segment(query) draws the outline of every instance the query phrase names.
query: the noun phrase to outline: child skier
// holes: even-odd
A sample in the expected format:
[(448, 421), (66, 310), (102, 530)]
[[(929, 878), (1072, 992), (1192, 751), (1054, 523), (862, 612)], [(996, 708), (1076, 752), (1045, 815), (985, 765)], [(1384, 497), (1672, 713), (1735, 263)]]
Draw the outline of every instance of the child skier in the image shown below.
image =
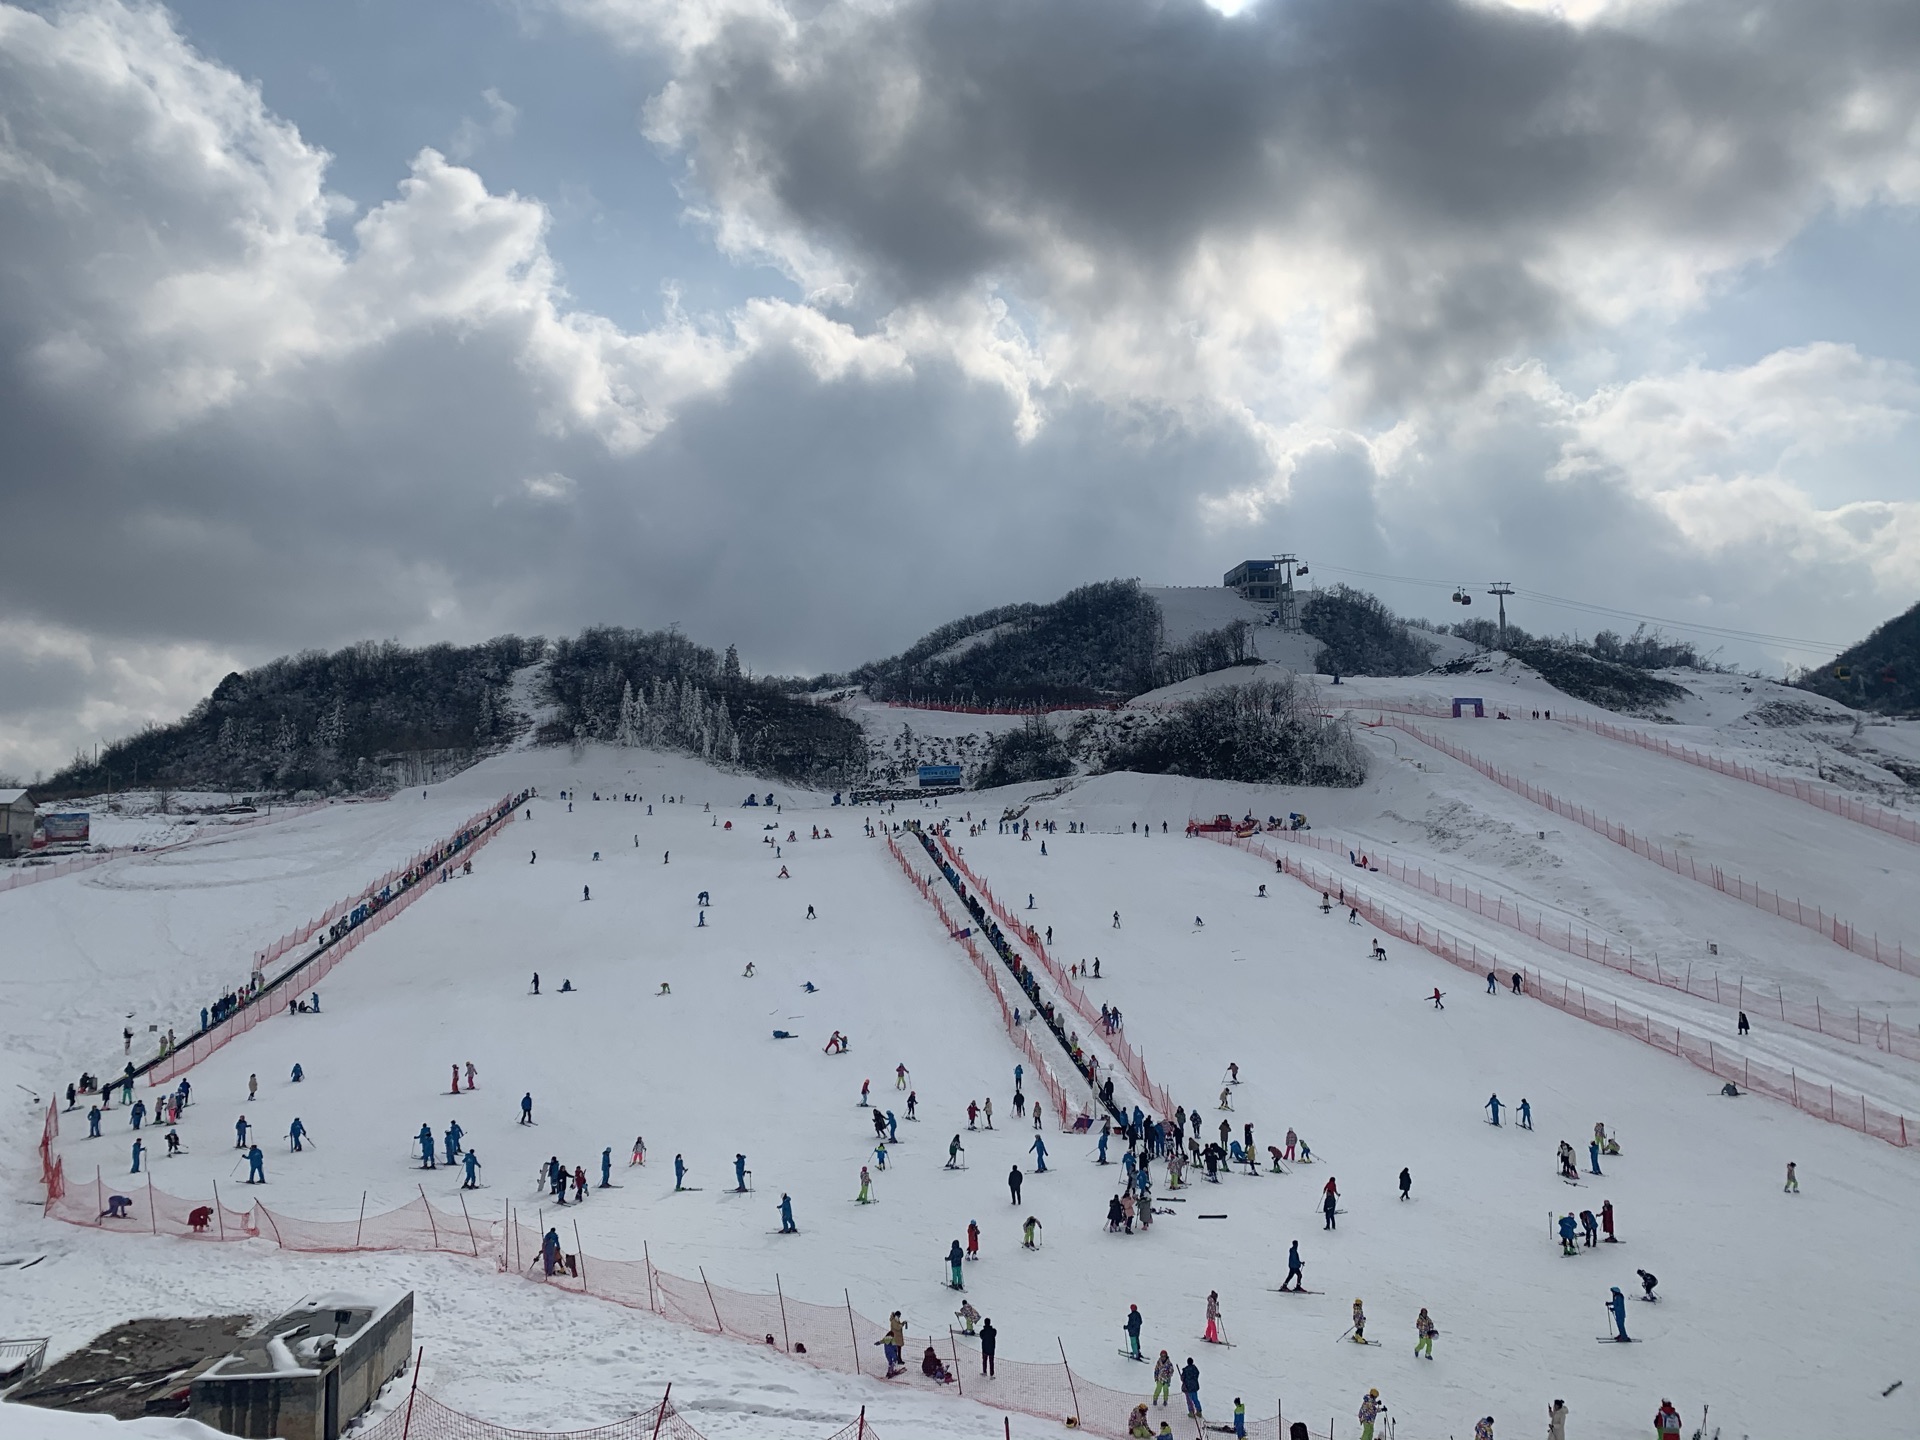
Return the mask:
[(1351, 1338), (1353, 1343), (1366, 1344), (1364, 1333), (1366, 1319), (1361, 1298), (1356, 1297), (1352, 1307), (1352, 1315)]

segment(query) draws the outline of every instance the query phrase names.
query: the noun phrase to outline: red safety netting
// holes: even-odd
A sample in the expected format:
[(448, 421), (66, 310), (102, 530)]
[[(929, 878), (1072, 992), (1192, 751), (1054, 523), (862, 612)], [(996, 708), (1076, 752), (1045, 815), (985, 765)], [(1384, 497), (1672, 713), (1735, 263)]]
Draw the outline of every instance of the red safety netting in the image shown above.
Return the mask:
[[(215, 1241), (248, 1239), (256, 1235), (254, 1212), (234, 1209), (221, 1202), (216, 1185), (205, 1198), (181, 1198), (157, 1189), (146, 1174), (122, 1176), (108, 1183), (97, 1167), (94, 1182), (68, 1181), (61, 1196), (49, 1195), (44, 1212), (50, 1217), (83, 1226)], [(127, 1203), (115, 1206), (116, 1198)]]
[[(523, 796), (505, 799), (474, 817), (445, 842), (424, 852), (350, 900), (341, 902), (328, 912), (333, 919), (366, 902), (379, 906), (365, 920), (331, 939), (275, 982), (276, 987), (298, 973), (303, 988), (316, 985), (348, 954), (441, 881), (442, 869), (456, 858), (469, 859), (515, 817)], [(283, 1011), (277, 1004), (263, 1003), (268, 989), (243, 1004), (228, 1017), (191, 1038), (150, 1066), (144, 1074), (148, 1086), (166, 1085), (241, 1034)], [(396, 883), (401, 887), (388, 900), (368, 902)], [(321, 919), (314, 927), (333, 923), (331, 919)]]
[(1151, 1080), (1143, 1058), (1120, 1031), (1108, 1032), (1100, 1016), (1099, 1009), (1071, 975), (1047, 951), (1035, 926), (1020, 921), (999, 901), (985, 882), (966, 865), (944, 830), (933, 831), (949, 864), (966, 878), (971, 887), (1002, 924), (1003, 932), (1032, 952), (1063, 997), (1090, 1027), (1094, 1037), (1112, 1052), (1122, 1069), (1152, 1111), (1165, 1116), (1175, 1108), (1168, 1092)]
[(1881, 831), (1920, 845), (1920, 823), (1885, 807), (1840, 794), (1798, 778), (1780, 775), (1639, 732), (1631, 728), (1578, 716), (1561, 716), (1561, 720), (1607, 738), (1647, 749), (1674, 759), (1786, 795), (1840, 817)]
[(469, 1255), (476, 1258), (497, 1253), (500, 1247), (498, 1231), (502, 1222), (470, 1214), (464, 1193), (456, 1191), (456, 1209), (451, 1211), (433, 1206), (423, 1192), (415, 1199), (393, 1209), (369, 1215), (363, 1209), (356, 1219), (320, 1221), (303, 1219), (256, 1204), (253, 1212), (258, 1233), (287, 1250), (327, 1253), (404, 1249)]
[[(1909, 1146), (1914, 1129), (1904, 1115), (1872, 1104), (1863, 1096), (1833, 1086), (1799, 1082), (1796, 1071), (1760, 1063), (1707, 1039), (1614, 1002), (1589, 1000), (1584, 991), (1569, 982), (1501, 959), (1496, 953), (1405, 916), (1363, 894), (1354, 883), (1292, 857), (1281, 858), (1282, 871), (1326, 896), (1341, 890), (1344, 901), (1378, 929), (1416, 945), (1476, 975), (1502, 969), (1521, 972), (1525, 993), (1567, 1012), (1630, 1035), (1755, 1092), (1784, 1100), (1802, 1111), (1900, 1146)], [(1222, 838), (1223, 842), (1250, 849), (1248, 837)]]
[[(1275, 840), (1367, 861), (1366, 868), (1573, 956), (1698, 998), (1739, 1010), (1764, 1006), (1767, 1013), (1797, 1027), (1920, 1061), (1920, 1028), (1896, 1028), (1889, 1014), (1869, 1023), (1858, 1006), (1852, 1021), (1815, 997), (1811, 1005), (1786, 1002), (1783, 988), (1775, 983), (1776, 1001), (1767, 1006), (1762, 986), (1741, 976), (1726, 977), (1717, 971), (1696, 976), (1692, 966), (1663, 966), (1657, 957), (1646, 959), (1563, 920), (1524, 910), (1503, 897), (1486, 895), (1473, 887), (1439, 877), (1388, 855), (1369, 855), (1350, 843), (1308, 832), (1254, 827), (1240, 832), (1240, 838), (1260, 837), (1246, 848), (1278, 860), (1260, 841)], [(1196, 823), (1193, 830), (1219, 840), (1225, 837)]]
[(1581, 825), (1669, 870), (1820, 934), (1852, 952), (1910, 974), (1920, 974), (1920, 956), (1906, 951), (1900, 942), (1886, 943), (1819, 907), (1809, 907), (1688, 856), (1649, 841), (1582, 806), (1576, 806), (1503, 771), (1467, 751), (1404, 721), (1382, 717), (1381, 723), (1390, 725), (1472, 768), (1495, 783), (1548, 810)]
[(53, 1154), (53, 1142), (58, 1138), (59, 1128), (57, 1102), (50, 1101), (43, 1123), (43, 1132), (37, 1148), (42, 1174), (43, 1187), (49, 1203), (61, 1196), (65, 1188), (63, 1162)]
[[(473, 1417), (447, 1407), (427, 1393), (416, 1389), (395, 1409), (355, 1436), (355, 1440), (564, 1440), (667, 1440), (704, 1440), (672, 1406), (668, 1397), (634, 1416), (596, 1427), (566, 1431), (539, 1431), (501, 1425)], [(874, 1437), (872, 1426), (864, 1426), (864, 1435)], [(854, 1426), (840, 1434), (854, 1435)]]
[(996, 1001), (1009, 1039), (1021, 1051), (1063, 1129), (1071, 1128), (1080, 1115), (1090, 1113), (1092, 1105), (1080, 1106), (1070, 1103), (1065, 1086), (1024, 1025), (1014, 1023), (1014, 1009), (1002, 989), (996, 968), (972, 937), (967, 920), (956, 920), (945, 906), (932, 880), (920, 874), (891, 835), (883, 831), (884, 842), (905, 876), (937, 912), (948, 933), (965, 952)]

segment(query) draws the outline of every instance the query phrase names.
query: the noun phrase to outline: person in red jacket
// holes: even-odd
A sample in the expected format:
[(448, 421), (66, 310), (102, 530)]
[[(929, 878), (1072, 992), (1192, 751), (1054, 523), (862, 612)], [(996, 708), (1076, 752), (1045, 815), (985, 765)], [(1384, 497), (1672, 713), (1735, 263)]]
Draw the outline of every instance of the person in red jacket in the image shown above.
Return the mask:
[(1682, 1423), (1680, 1416), (1670, 1400), (1664, 1399), (1654, 1418), (1656, 1440), (1676, 1440), (1681, 1433)]

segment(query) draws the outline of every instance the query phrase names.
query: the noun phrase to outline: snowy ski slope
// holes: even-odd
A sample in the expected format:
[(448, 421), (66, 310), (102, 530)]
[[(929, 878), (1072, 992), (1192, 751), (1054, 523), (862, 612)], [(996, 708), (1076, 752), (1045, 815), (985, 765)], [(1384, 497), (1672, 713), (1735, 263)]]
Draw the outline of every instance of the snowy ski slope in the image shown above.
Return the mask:
[[(639, 750), (518, 751), (382, 805), (336, 807), (226, 841), (185, 865), (125, 860), (0, 897), (7, 1078), (45, 1098), (82, 1068), (117, 1068), (122, 1024), (178, 1025), (244, 972), (247, 953), (510, 789), (537, 784), (543, 797), (478, 858), (475, 875), (430, 892), (327, 978), (321, 1014), (272, 1019), (196, 1068), (182, 1158), (152, 1160), (163, 1188), (312, 1219), (350, 1219), (418, 1197), (457, 1208), (457, 1171), (419, 1169), (410, 1136), (458, 1117), (485, 1166), (472, 1214), (551, 1220), (534, 1179), (549, 1154), (597, 1174), (609, 1146), (617, 1185), (564, 1212), (591, 1256), (639, 1259), (735, 1288), (906, 1315), (913, 1337), (944, 1333), (958, 1298), (942, 1286), (942, 1255), (972, 1218), (985, 1236), (968, 1295), (999, 1327), (1003, 1360), (1070, 1359), (1078, 1376), (1146, 1397), (1145, 1375), (1114, 1354), (1129, 1302), (1147, 1314), (1146, 1349), (1199, 1360), (1209, 1421), (1226, 1418), (1234, 1396), (1351, 1437), (1358, 1397), (1377, 1385), (1408, 1438), (1458, 1436), (1490, 1412), (1502, 1437), (1533, 1433), (1552, 1397), (1568, 1399), (1571, 1437), (1641, 1436), (1663, 1395), (1735, 1435), (1920, 1432), (1911, 1367), (1920, 1253), (1909, 1219), (1919, 1157), (1756, 1097), (1728, 1100), (1695, 1068), (1390, 942), (1385, 964), (1366, 958), (1373, 938), (1253, 857), (1179, 834), (1191, 815), (1309, 812), (1317, 832), (1351, 837), (1671, 956), (1718, 943), (1727, 969), (1920, 1020), (1920, 983), (1654, 867), (1389, 731), (1368, 733), (1376, 776), (1358, 792), (1295, 792), (1132, 775), (1091, 778), (1026, 813), (1090, 832), (1017, 839), (991, 822), (1026, 793), (969, 794), (939, 810), (903, 805), (888, 820), (951, 818), (969, 866), (1054, 934), (1057, 957), (1102, 959), (1093, 998), (1118, 1005), (1155, 1078), (1212, 1126), (1253, 1122), (1261, 1149), (1295, 1127), (1321, 1163), (1189, 1189), (1149, 1235), (1109, 1235), (1103, 1220), (1118, 1172), (1093, 1165), (1091, 1140), (1046, 1129), (1050, 1169), (1011, 1207), (1004, 1178), (1033, 1140), (1011, 1117), (1014, 1054), (982, 982), (854, 810)], [(318, 1287), (416, 1286), (429, 1387), (473, 1413), (544, 1429), (627, 1414), (665, 1386), (706, 1435), (826, 1436), (863, 1404), (883, 1435), (997, 1435), (999, 1414), (910, 1382), (848, 1377), (446, 1255), (291, 1255), (262, 1240), (225, 1244), (104, 1233), (42, 1219), (23, 1202), (0, 1249), (49, 1257), (0, 1288), (5, 1333), (53, 1333), (56, 1355), (132, 1314), (220, 1305), (262, 1311)], [(1900, 923), (1901, 846), (1772, 794), (1560, 726), (1424, 721), (1641, 829), (1750, 863), (1758, 880)], [(1732, 1036), (1725, 1010), (1582, 962), (1372, 874), (1381, 898), (1522, 960)], [(1920, 1115), (1920, 1062), (1768, 1022), (1756, 1009), (1753, 1050)], [(58, 1145), (72, 1177), (132, 1189), (126, 1111), (114, 1108), (98, 1141), (70, 1114)], [(857, 1096), (863, 1079), (899, 1117), (900, 1142), (870, 1208), (851, 1203), (873, 1134)], [(16, 1201), (34, 1201), (40, 1110), (15, 1089), (0, 1156)], [(1562, 1258), (1551, 1217), (1614, 1202), (1622, 1244)], [(1598, 1346), (1608, 1286), (1636, 1291), (1635, 1266), (1659, 1273), (1663, 1303), (1631, 1306), (1635, 1347)], [(1626, 1150), (1573, 1190), (1553, 1174), (1554, 1143), (1584, 1144), (1602, 1120)], [(264, 1140), (269, 1185), (250, 1193), (236, 1175), (232, 1125), (243, 1111)], [(1534, 1106), (1534, 1133), (1488, 1126), (1481, 1106), (1491, 1091)], [(1425, 1304), (1441, 1329), (1433, 1363), (1412, 1358), (1412, 1317)], [(1273, 1295), (1295, 1238), (1316, 1296)], [(1231, 1350), (1199, 1341), (1208, 1290), (1220, 1291)], [(1333, 1175), (1345, 1199), (1337, 1233), (1322, 1230), (1318, 1190)], [(1359, 1295), (1379, 1349), (1338, 1341)], [(966, 1103), (992, 1095), (996, 1130), (964, 1133)], [(906, 1063), (923, 1119), (910, 1124), (891, 1076)], [(480, 1089), (449, 1097), (448, 1067), (472, 1060)], [(1228, 1061), (1242, 1068), (1231, 1117), (1215, 1109)], [(776, 1236), (780, 1192), (792, 1193), (801, 1236)], [(280, 1137), (298, 1114), (315, 1143), (295, 1156)], [(754, 1192), (729, 1194), (734, 1153), (746, 1154)], [(782, 814), (739, 806), (748, 789), (778, 792)], [(1042, 1219), (1044, 1248), (1018, 1248), (1018, 1220)], [(673, 1194), (676, 1151), (701, 1190)], [(853, 1036), (851, 1055), (821, 1054), (833, 1028)], [(1013, 1432), (1038, 1436), (1058, 1424), (1015, 1414)], [(1781, 1194), (1785, 1161), (1798, 1161), (1804, 1193)], [(645, 800), (557, 800), (562, 787)], [(650, 1146), (644, 1170), (625, 1164), (637, 1132)], [(1394, 1198), (1401, 1165), (1414, 1174), (1413, 1201)], [(970, 1166), (942, 1168), (957, 1131)], [(537, 1126), (514, 1123), (529, 1090)]]

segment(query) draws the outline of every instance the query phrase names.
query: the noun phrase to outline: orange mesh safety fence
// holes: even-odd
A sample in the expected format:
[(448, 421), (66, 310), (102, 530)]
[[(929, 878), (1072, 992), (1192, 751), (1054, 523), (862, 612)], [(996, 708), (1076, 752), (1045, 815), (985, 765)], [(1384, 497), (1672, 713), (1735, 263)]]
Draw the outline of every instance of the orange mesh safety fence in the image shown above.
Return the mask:
[[(1592, 1000), (1573, 983), (1524, 966), (1516, 967), (1494, 952), (1404, 915), (1362, 893), (1354, 883), (1292, 857), (1281, 858), (1282, 871), (1326, 896), (1343, 891), (1344, 901), (1377, 928), (1415, 945), (1478, 976), (1496, 970), (1520, 971), (1526, 993), (1565, 1012), (1621, 1032), (1692, 1063), (1719, 1078), (1787, 1102), (1803, 1112), (1903, 1147), (1912, 1143), (1915, 1129), (1904, 1115), (1873, 1104), (1863, 1096), (1832, 1085), (1801, 1082), (1793, 1069), (1782, 1069), (1726, 1049), (1723, 1045), (1610, 1000)], [(1221, 842), (1252, 850), (1250, 838), (1220, 836)]]
[(961, 946), (997, 1002), (1008, 1037), (1022, 1053), (1063, 1129), (1071, 1128), (1078, 1114), (1090, 1108), (1072, 1105), (1065, 1087), (1025, 1026), (1014, 1022), (1014, 1009), (1003, 991), (994, 962), (988, 959), (970, 933), (972, 926), (971, 917), (956, 921), (931, 881), (917, 871), (911, 858), (897, 843), (892, 835), (882, 831), (886, 846), (908, 880), (937, 912), (950, 937)]
[[(1763, 990), (1742, 976), (1726, 978), (1717, 971), (1695, 977), (1692, 966), (1663, 967), (1659, 960), (1636, 956), (1630, 947), (1616, 949), (1609, 937), (1595, 936), (1565, 920), (1552, 920), (1538, 912), (1527, 912), (1504, 897), (1487, 895), (1471, 886), (1444, 879), (1388, 855), (1366, 855), (1371, 869), (1453, 906), (1496, 923), (1570, 955), (1713, 1003), (1737, 1009), (1764, 1006), (1766, 1013), (1794, 1026), (1920, 1061), (1920, 1027), (1898, 1028), (1888, 1015), (1869, 1023), (1858, 1006), (1850, 1024), (1842, 1011), (1821, 1004), (1816, 996), (1813, 1005), (1786, 1002), (1783, 988), (1776, 985), (1776, 1003), (1765, 1006)], [(1363, 854), (1363, 847), (1307, 831), (1258, 830), (1258, 838), (1242, 835), (1250, 852), (1278, 861), (1262, 842), (1271, 839), (1347, 857)], [(1232, 843), (1218, 832), (1197, 832), (1217, 841)]]
[[(302, 990), (318, 984), (345, 956), (396, 917), (440, 881), (441, 865), (470, 858), (514, 818), (521, 797), (507, 798), (475, 816), (439, 846), (424, 851), (352, 899), (338, 903), (323, 919), (312, 923), (314, 931), (398, 881), (405, 887), (359, 924), (291, 968), (274, 984), (278, 985), (298, 972)], [(220, 1022), (194, 1036), (146, 1069), (145, 1078), (149, 1086), (165, 1085), (264, 1020), (284, 1013), (280, 1004), (268, 1002), (264, 991)]]
[(1648, 840), (1582, 806), (1575, 805), (1498, 768), (1454, 744), (1406, 722), (1382, 717), (1382, 721), (1476, 770), (1486, 778), (1537, 805), (1585, 827), (1672, 872), (1820, 934), (1842, 948), (1908, 974), (1920, 974), (1920, 955), (1905, 950), (1901, 941), (1885, 942), (1820, 907), (1810, 907), (1720, 869)]
[[(563, 1440), (665, 1440), (705, 1440), (665, 1399), (634, 1416), (600, 1426), (568, 1431), (540, 1431), (497, 1424), (456, 1411), (418, 1389), (374, 1425), (357, 1433), (355, 1440)], [(867, 1435), (874, 1435), (869, 1425)]]
[(1735, 778), (1790, 797), (1850, 821), (1873, 828), (1912, 843), (1920, 844), (1920, 824), (1884, 806), (1845, 796), (1795, 777), (1784, 776), (1723, 758), (1625, 727), (1578, 716), (1561, 716), (1562, 720), (1608, 739), (1631, 744), (1731, 778)]
[(984, 881), (966, 865), (944, 831), (933, 832), (948, 861), (965, 879), (1002, 924), (1006, 933), (1032, 952), (1064, 998), (1115, 1057), (1146, 1103), (1159, 1114), (1171, 1114), (1175, 1107), (1167, 1090), (1151, 1081), (1143, 1058), (1120, 1032), (1107, 1033), (1097, 1006), (1064, 968), (1049, 954), (1036, 928), (1019, 920), (1007, 910)]

